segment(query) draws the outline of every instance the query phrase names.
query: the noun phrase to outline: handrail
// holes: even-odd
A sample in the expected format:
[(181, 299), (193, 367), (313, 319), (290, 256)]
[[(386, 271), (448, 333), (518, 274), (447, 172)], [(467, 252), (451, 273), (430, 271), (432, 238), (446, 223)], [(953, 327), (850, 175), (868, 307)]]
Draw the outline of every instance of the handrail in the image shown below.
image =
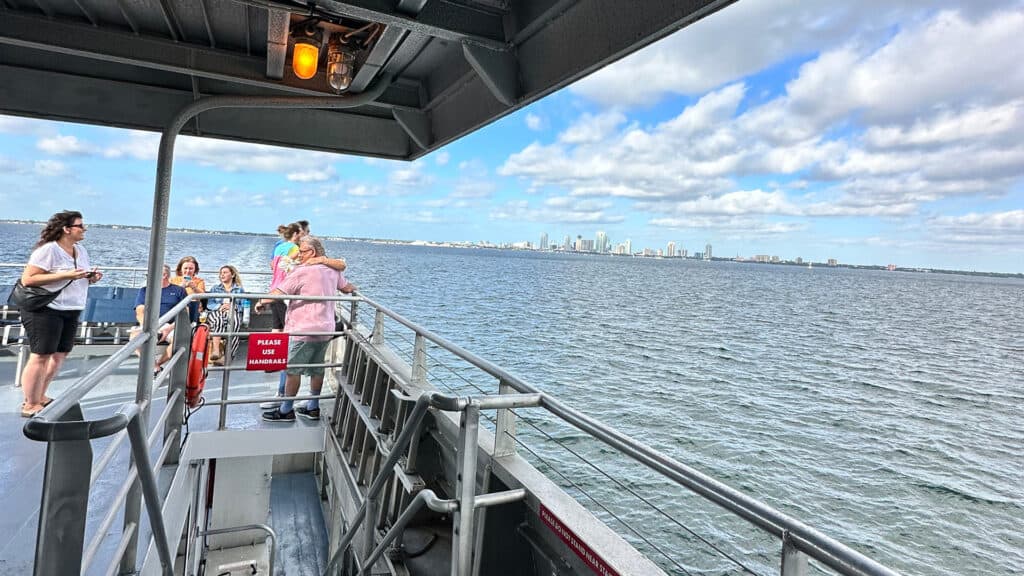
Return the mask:
[(269, 526), (265, 524), (251, 524), (226, 528), (212, 529), (198, 532), (197, 537), (238, 532), (250, 530), (262, 530), (266, 532), (270, 540), (268, 574), (272, 575), (275, 574), (275, 557), (277, 536), (275, 531)]
[(680, 485), (746, 520), (755, 526), (777, 537), (782, 538), (797, 549), (845, 574), (867, 574), (875, 576), (897, 576), (898, 573), (800, 521), (777, 510), (772, 507), (663, 454), (590, 417), (532, 386), (491, 362), (472, 353), (368, 298), (362, 297), (362, 301), (429, 341), (496, 378), (502, 383), (523, 394), (540, 394), (542, 407), (563, 421), (590, 435)]

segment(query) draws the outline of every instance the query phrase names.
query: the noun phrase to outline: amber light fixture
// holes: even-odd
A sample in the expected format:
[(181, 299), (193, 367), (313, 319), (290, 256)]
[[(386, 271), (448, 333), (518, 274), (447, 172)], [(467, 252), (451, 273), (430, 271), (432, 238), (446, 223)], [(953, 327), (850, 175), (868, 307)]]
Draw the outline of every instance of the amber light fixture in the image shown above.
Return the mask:
[(304, 80), (312, 78), (316, 73), (318, 65), (319, 55), (319, 48), (311, 44), (304, 42), (296, 42), (293, 53), (292, 68), (295, 75), (299, 78)]
[(307, 20), (296, 27), (293, 31), (294, 45), (292, 57), (292, 70), (296, 77), (307, 80), (315, 76), (317, 71), (320, 54), (320, 47), (322, 43), (322, 31), (317, 25), (317, 20)]

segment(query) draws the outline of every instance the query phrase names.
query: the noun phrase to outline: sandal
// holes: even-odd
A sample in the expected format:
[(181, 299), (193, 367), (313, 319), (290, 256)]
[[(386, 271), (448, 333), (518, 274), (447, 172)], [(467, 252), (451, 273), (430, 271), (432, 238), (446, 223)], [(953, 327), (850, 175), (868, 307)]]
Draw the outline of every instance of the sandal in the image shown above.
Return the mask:
[(55, 399), (45, 396), (44, 395), (41, 404), (44, 408), (45, 407), (52, 403)]
[(43, 410), (44, 406), (41, 404), (31, 405), (23, 403), (21, 409), (21, 416), (25, 418), (29, 418), (33, 417), (41, 411)]

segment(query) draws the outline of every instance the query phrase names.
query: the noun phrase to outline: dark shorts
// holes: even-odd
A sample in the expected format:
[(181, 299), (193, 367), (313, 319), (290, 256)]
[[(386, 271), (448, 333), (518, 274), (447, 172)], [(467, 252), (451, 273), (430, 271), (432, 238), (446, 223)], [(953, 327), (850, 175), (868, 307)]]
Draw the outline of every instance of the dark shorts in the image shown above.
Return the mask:
[(47, 307), (34, 312), (22, 311), (21, 320), (28, 335), (30, 351), (35, 354), (48, 355), (59, 352), (66, 353), (70, 352), (73, 348), (80, 310), (57, 310)]
[(282, 330), (284, 329), (287, 306), (283, 300), (275, 300), (271, 302), (270, 306), (272, 317), (272, 321), (271, 328), (275, 330)]

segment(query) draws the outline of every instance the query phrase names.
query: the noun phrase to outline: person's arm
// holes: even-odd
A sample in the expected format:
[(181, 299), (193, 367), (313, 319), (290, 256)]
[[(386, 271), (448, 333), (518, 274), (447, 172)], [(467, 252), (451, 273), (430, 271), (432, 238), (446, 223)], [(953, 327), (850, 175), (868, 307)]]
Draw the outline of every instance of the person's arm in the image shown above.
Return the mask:
[[(260, 299), (255, 303), (254, 308), (256, 312), (259, 312), (263, 304), (269, 304), (275, 300), (269, 299)], [(269, 292), (269, 294), (287, 294), (279, 289), (275, 288), (275, 289)]]
[(346, 269), (347, 264), (344, 258), (336, 259), (324, 256), (312, 257), (305, 262), (309, 265), (323, 264), (336, 271), (342, 272)]
[(39, 286), (59, 281), (75, 280), (84, 278), (89, 274), (88, 270), (81, 269), (59, 272), (49, 272), (44, 269), (28, 263), (25, 268), (21, 277), (21, 281), (24, 286)]
[(143, 324), (144, 316), (144, 305), (137, 305), (135, 308), (135, 314), (137, 321), (140, 326)]

